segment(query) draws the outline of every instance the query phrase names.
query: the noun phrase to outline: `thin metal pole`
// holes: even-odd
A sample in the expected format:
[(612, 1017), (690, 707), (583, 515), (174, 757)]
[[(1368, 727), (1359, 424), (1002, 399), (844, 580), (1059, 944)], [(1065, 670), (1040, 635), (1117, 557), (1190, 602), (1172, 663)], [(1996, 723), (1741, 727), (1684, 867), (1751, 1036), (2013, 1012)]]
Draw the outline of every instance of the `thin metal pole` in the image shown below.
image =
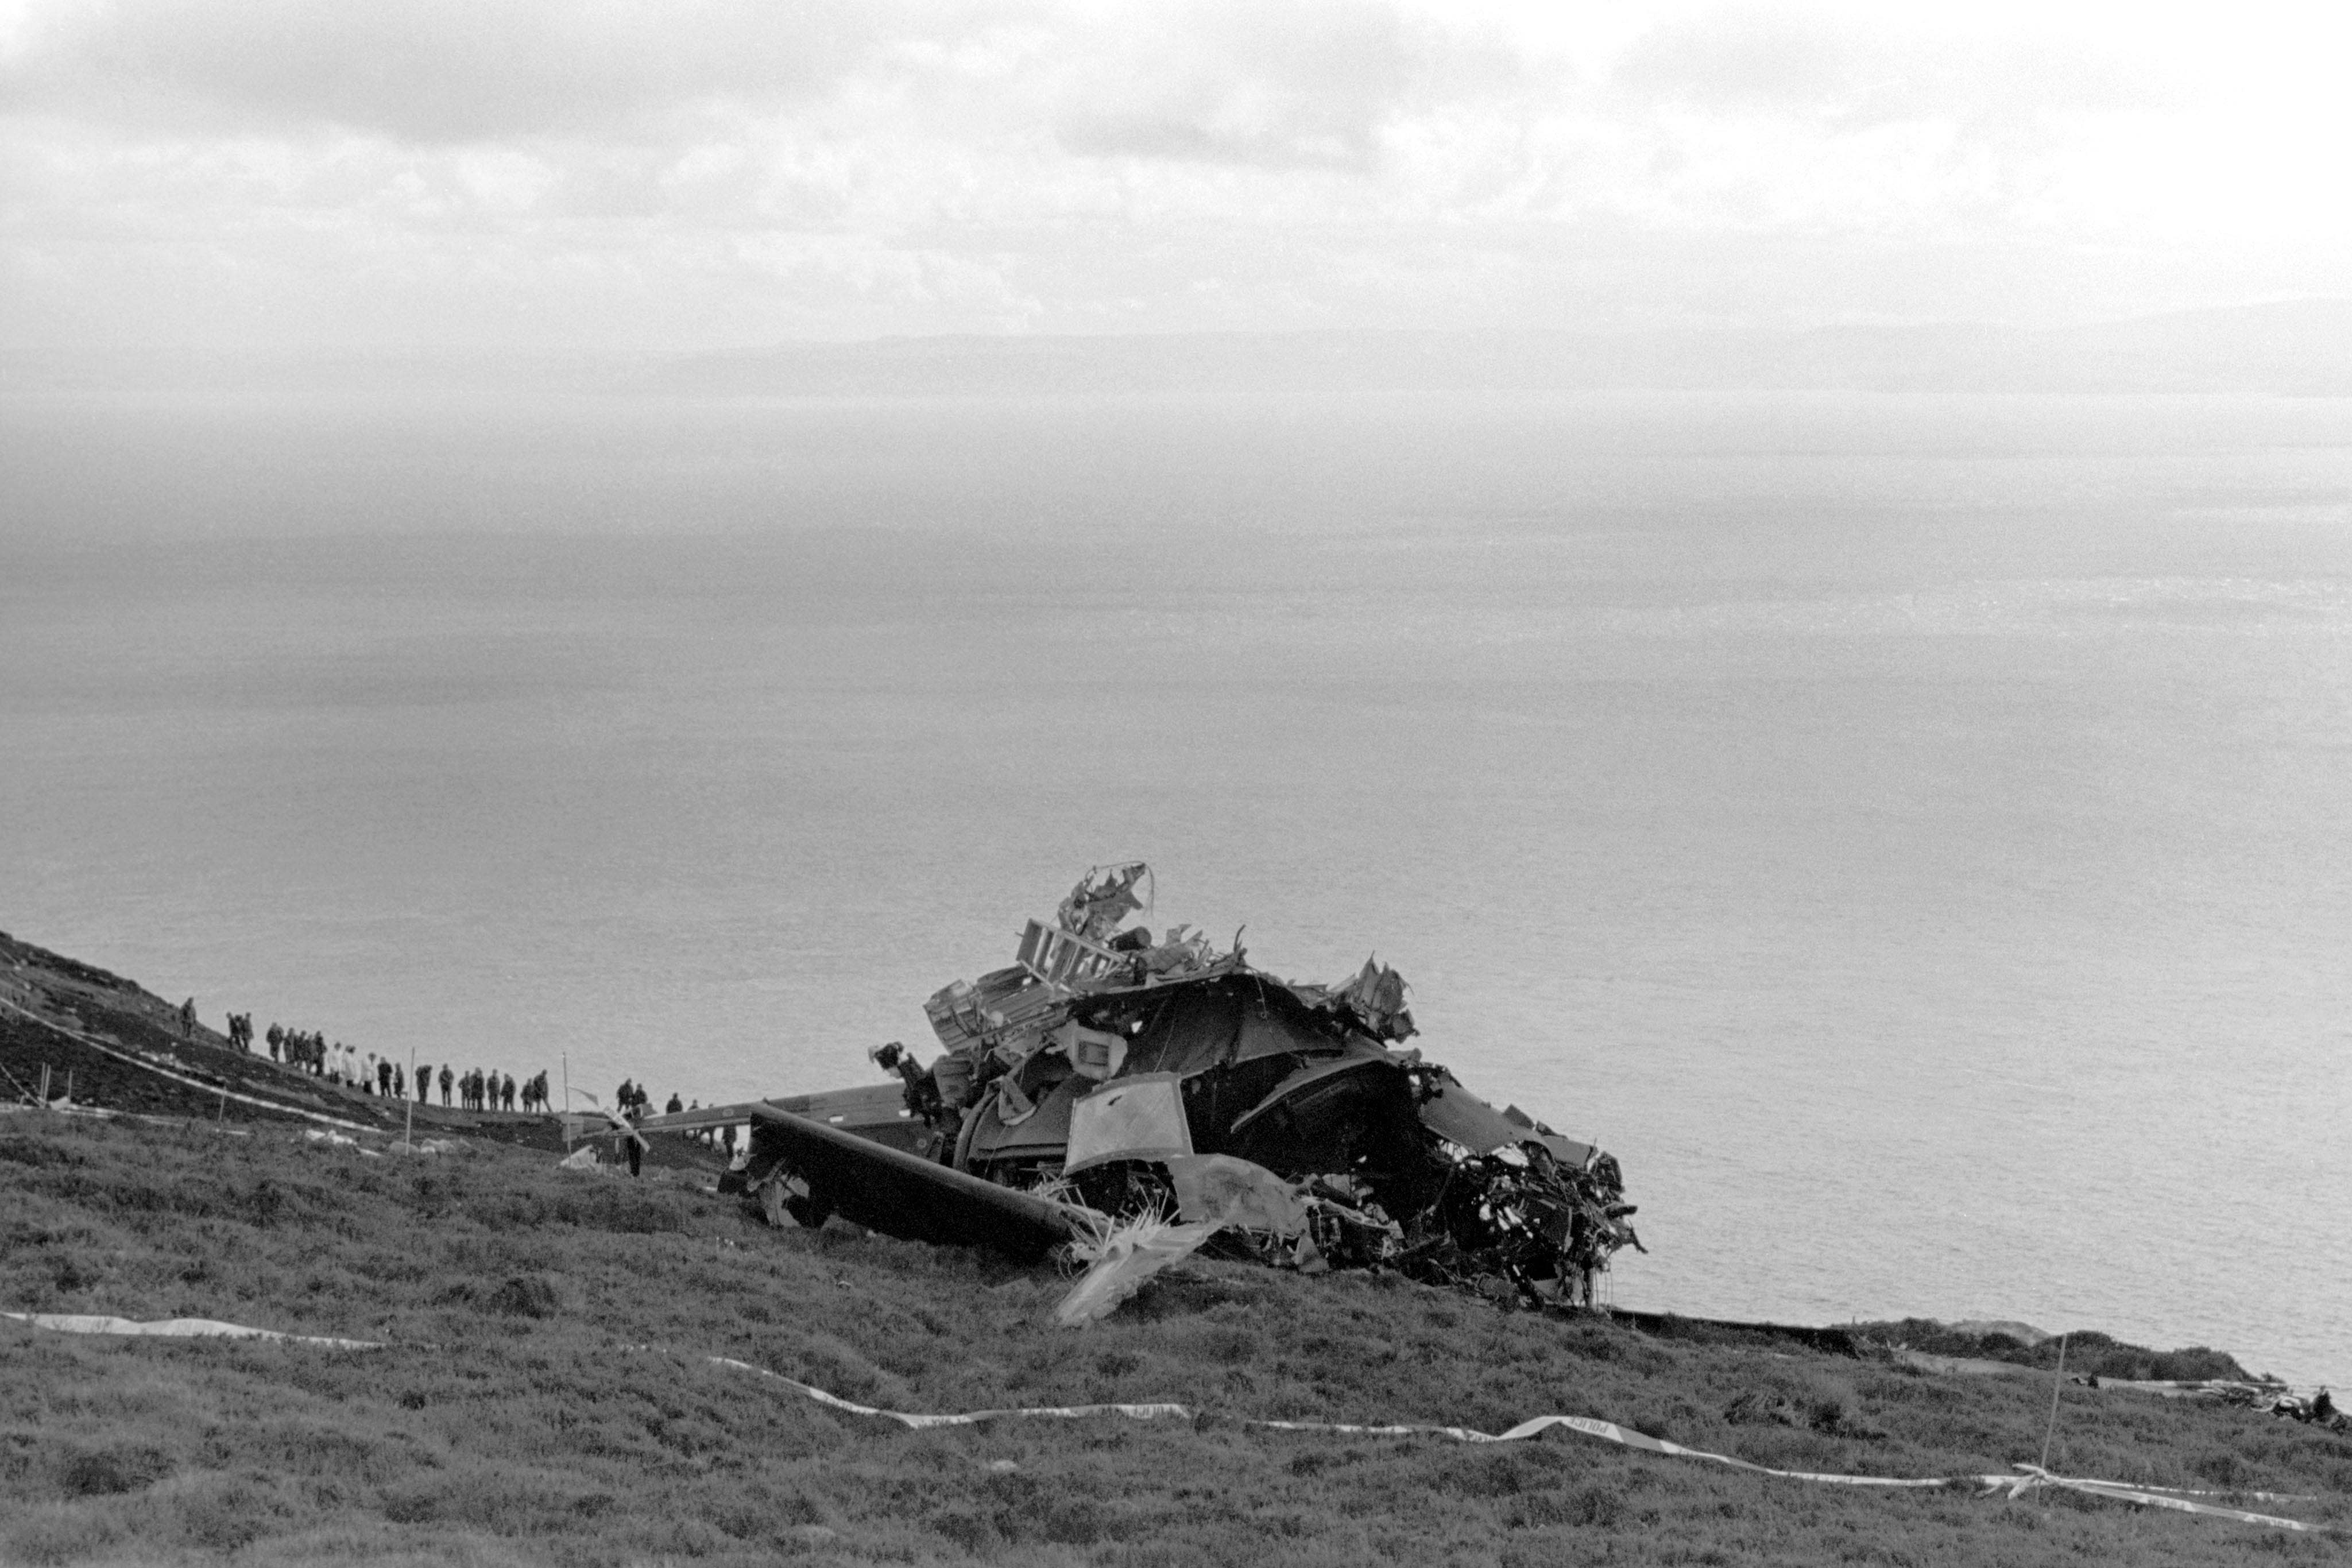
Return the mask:
[(2040, 1468), (2046, 1470), (2048, 1464), (2063, 1381), (2066, 1345), (2066, 1335), (2062, 1333), (2053, 1384), (2052, 1405), (2041, 1456)]

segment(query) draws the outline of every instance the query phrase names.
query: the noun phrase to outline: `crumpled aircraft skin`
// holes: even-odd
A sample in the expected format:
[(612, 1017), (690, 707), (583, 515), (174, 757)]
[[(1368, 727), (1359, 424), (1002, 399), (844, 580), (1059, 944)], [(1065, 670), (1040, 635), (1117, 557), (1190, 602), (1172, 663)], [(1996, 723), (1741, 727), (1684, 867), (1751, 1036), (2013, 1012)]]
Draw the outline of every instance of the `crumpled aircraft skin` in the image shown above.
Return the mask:
[[(1028, 922), (1011, 966), (942, 988), (925, 1005), (943, 1053), (928, 1062), (897, 1041), (870, 1053), (899, 1080), (894, 1098), (872, 1087), (649, 1120), (647, 1129), (752, 1122), (750, 1160), (726, 1184), (756, 1195), (772, 1218), (819, 1223), (834, 1213), (892, 1236), (1034, 1256), (1124, 1220), (1213, 1226), (1208, 1249), (1285, 1267), (1391, 1267), (1418, 1279), (1530, 1301), (1588, 1306), (1612, 1253), (1637, 1240), (1616, 1160), (1511, 1108), (1497, 1111), (1405, 1041), (1418, 1033), (1402, 976), (1373, 959), (1336, 987), (1284, 981), (1181, 925), (1159, 938), (1132, 917), (1150, 915), (1150, 869), (1134, 862), (1090, 870), (1047, 923)], [(1201, 1212), (1209, 1190), (1256, 1196), (1232, 1212)]]

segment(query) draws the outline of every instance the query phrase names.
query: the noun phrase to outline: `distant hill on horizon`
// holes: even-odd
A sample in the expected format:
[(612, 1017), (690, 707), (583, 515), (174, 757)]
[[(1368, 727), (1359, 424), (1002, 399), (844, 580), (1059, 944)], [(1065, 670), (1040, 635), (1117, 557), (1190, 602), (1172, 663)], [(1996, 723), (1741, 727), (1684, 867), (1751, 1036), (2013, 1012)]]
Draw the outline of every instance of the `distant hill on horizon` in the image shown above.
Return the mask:
[(674, 353), (544, 349), (272, 350), (0, 353), (0, 376), (15, 399), (117, 392), (414, 395), (533, 392), (630, 397), (964, 397), (1240, 392), (1702, 391), (1854, 391), (1923, 393), (2231, 394), (2352, 397), (2352, 299), (2315, 299), (2185, 311), (2041, 330), (1969, 322), (1797, 329), (1687, 328), (1624, 330), (1381, 329), (1100, 335), (982, 334), (784, 343), (761, 348)]
[(2307, 396), (2352, 396), (2352, 300), (2315, 300), (2182, 312), (2064, 329), (2024, 329), (1969, 323), (1797, 329), (1682, 329), (1629, 331), (1375, 330), (1105, 336), (955, 336), (783, 345), (760, 350), (666, 357), (649, 361), (630, 383), (639, 390), (685, 394), (770, 396), (1114, 393), (1211, 391), (1357, 391), (1842, 390), (1924, 392), (2249, 393)]

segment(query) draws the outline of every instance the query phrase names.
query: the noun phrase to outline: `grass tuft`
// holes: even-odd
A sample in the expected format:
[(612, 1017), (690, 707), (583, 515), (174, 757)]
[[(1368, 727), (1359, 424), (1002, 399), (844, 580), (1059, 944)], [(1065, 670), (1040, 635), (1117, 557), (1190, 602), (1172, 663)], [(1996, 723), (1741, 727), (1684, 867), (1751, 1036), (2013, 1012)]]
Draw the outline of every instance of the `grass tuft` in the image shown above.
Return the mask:
[[(212, 1317), (390, 1343), (373, 1354), (246, 1342), (97, 1341), (0, 1325), (0, 1562), (297, 1563), (986, 1563), (1092, 1565), (1587, 1563), (2201, 1563), (2276, 1551), (2291, 1561), (2345, 1562), (2342, 1537), (2295, 1538), (2067, 1500), (2021, 1504), (1807, 1486), (1620, 1451), (1561, 1433), (1509, 1448), (1252, 1431), (1236, 1416), (1464, 1423), (1492, 1429), (1547, 1409), (1610, 1417), (1673, 1439), (1786, 1469), (1906, 1475), (1992, 1472), (2037, 1452), (2048, 1408), (2047, 1372), (1959, 1378), (1790, 1349), (1647, 1338), (1613, 1324), (1509, 1313), (1392, 1279), (1290, 1277), (1229, 1262), (1190, 1260), (1080, 1335), (1050, 1324), (1066, 1280), (985, 1257), (854, 1232), (771, 1231), (704, 1191), (700, 1173), (650, 1166), (644, 1181), (558, 1171), (552, 1152), (494, 1147), (410, 1165), (289, 1133), (23, 1118), (0, 1132), (0, 1302), (15, 1308)], [(2343, 1494), (2352, 1488), (2352, 1442), (2261, 1416), (2082, 1389), (2063, 1405), (2055, 1463), (2160, 1484)], [(703, 1359), (723, 1354), (897, 1409), (1181, 1399), (1204, 1410), (1196, 1423), (1023, 1422), (918, 1432), (836, 1412)]]

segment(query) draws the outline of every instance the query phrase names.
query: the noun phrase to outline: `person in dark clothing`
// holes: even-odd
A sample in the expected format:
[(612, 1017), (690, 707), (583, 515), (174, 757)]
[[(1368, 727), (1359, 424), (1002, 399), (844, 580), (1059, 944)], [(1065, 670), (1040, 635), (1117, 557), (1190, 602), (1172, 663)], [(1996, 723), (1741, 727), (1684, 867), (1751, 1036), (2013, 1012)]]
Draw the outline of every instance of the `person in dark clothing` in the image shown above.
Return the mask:
[(674, 1092), (667, 1101), (665, 1109), (665, 1114), (678, 1114), (683, 1111), (684, 1107), (679, 1096)]
[(509, 1113), (514, 1111), (517, 1089), (517, 1083), (510, 1074), (503, 1075), (501, 1086), (501, 1098), (503, 1109)]
[(438, 1082), (443, 1108), (449, 1108), (455, 1075), (450, 1065), (444, 1064), (439, 1069)]

